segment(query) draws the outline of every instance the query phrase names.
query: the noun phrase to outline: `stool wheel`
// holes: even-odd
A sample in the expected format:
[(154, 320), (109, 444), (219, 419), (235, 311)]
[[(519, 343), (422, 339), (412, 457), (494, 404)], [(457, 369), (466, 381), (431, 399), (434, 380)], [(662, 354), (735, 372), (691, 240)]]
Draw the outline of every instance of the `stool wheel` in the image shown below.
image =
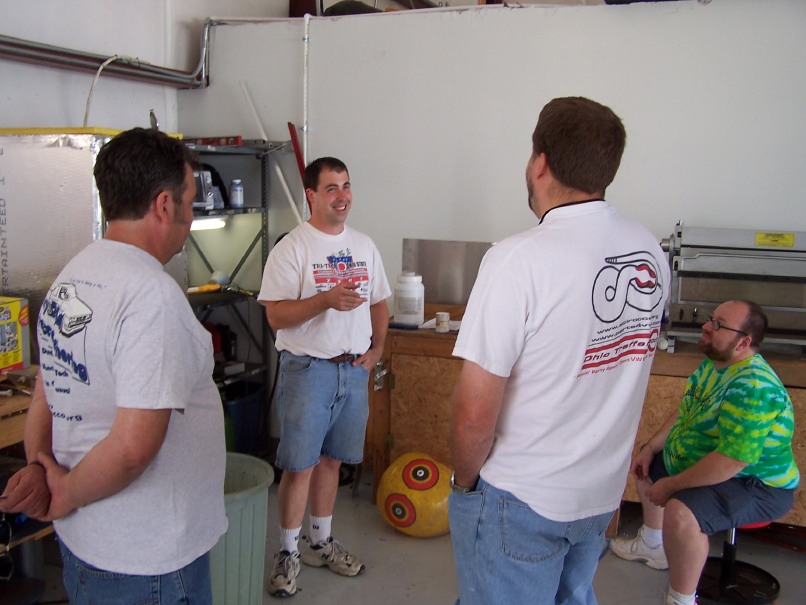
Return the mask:
[(776, 578), (764, 570), (751, 564), (739, 561), (735, 562), (734, 579), (732, 583), (722, 586), (720, 580), (722, 572), (723, 560), (719, 557), (709, 557), (701, 575), (697, 589), (698, 603), (704, 605), (718, 604), (753, 605), (771, 604), (777, 597), (780, 590), (780, 586)]
[[(697, 590), (697, 600), (700, 605), (760, 605), (773, 603), (780, 592), (780, 585), (775, 577), (766, 571), (754, 565), (736, 560), (736, 528), (728, 531), (728, 536), (723, 545), (723, 557), (708, 557), (699, 580)], [(751, 529), (766, 526), (770, 523), (760, 523), (741, 527), (744, 529)]]

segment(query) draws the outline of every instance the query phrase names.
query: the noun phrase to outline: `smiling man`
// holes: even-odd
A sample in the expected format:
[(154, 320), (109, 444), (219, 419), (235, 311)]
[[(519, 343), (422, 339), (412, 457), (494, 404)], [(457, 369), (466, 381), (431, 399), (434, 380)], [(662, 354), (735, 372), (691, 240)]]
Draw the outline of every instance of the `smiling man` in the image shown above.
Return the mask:
[(800, 477), (791, 452), (794, 423), (792, 404), (783, 384), (758, 351), (767, 328), (767, 319), (760, 307), (753, 302), (736, 300), (720, 304), (703, 327), (699, 345), (706, 358), (688, 380), (680, 407), (639, 451), (631, 464), (642, 505), (644, 524), (634, 540), (618, 539), (611, 542), (611, 550), (621, 558), (643, 562), (655, 569), (669, 569), (670, 590), (666, 598), (666, 605), (693, 605), (699, 577), (708, 555), (709, 535), (737, 526), (778, 519), (791, 508)]
[[(313, 161), (304, 172), (305, 193), (311, 209), (310, 219), (289, 233), (274, 247), (267, 261), (258, 300), (265, 305), (268, 323), (276, 333), (276, 347), (281, 356), (276, 401), (281, 436), (275, 464), (283, 470), (278, 493), (281, 540), (268, 590), (275, 597), (291, 597), (297, 592), (296, 580), (301, 562), (316, 567), (326, 566), (342, 576), (355, 576), (365, 569), (363, 563), (339, 544), (330, 533), (341, 463), (356, 464), (362, 461), (368, 406), (368, 375), (381, 357), (388, 324), (387, 299), (391, 293), (378, 249), (369, 237), (345, 225), (353, 201), (348, 168), (339, 159), (324, 157)], [(301, 552), (298, 545), (305, 509), (310, 498), (310, 535), (304, 537)]]

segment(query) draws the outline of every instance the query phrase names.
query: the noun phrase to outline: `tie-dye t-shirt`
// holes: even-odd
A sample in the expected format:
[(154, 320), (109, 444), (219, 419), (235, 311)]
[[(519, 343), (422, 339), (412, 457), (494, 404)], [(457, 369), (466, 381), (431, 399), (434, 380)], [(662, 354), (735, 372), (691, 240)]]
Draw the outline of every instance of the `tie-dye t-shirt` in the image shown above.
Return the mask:
[(755, 476), (767, 485), (780, 488), (793, 489), (799, 485), (799, 473), (793, 457), (792, 446), (794, 419), (792, 404), (783, 384), (761, 355), (756, 354), (721, 370), (717, 370), (710, 359), (706, 359), (689, 378), (679, 411), (680, 415), (670, 431), (664, 449), (664, 461), (669, 473), (673, 475), (683, 471), (714, 450), (726, 456), (749, 463), (737, 476)]

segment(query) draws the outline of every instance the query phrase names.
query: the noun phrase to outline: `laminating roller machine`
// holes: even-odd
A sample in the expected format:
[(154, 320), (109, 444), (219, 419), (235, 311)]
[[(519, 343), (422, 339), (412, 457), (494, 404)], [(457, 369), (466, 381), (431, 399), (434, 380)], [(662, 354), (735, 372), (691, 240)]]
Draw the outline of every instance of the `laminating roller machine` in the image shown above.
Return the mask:
[(752, 300), (763, 308), (768, 317), (769, 325), (765, 343), (777, 343), (806, 346), (806, 233), (789, 231), (781, 232), (741, 229), (688, 227), (679, 222), (670, 238), (661, 244), (669, 254), (672, 278), (671, 291), (666, 311), (666, 330), (667, 350), (673, 352), (675, 337), (698, 338), (702, 326), (720, 303), (732, 299)]

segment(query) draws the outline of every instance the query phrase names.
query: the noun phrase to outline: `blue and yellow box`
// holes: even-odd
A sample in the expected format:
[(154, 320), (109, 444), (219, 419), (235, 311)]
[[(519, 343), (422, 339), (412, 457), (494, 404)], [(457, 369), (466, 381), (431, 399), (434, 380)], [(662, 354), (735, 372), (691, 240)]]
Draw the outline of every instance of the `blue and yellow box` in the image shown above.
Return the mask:
[(27, 298), (8, 296), (0, 296), (0, 376), (9, 370), (28, 368), (30, 364), (29, 308)]

